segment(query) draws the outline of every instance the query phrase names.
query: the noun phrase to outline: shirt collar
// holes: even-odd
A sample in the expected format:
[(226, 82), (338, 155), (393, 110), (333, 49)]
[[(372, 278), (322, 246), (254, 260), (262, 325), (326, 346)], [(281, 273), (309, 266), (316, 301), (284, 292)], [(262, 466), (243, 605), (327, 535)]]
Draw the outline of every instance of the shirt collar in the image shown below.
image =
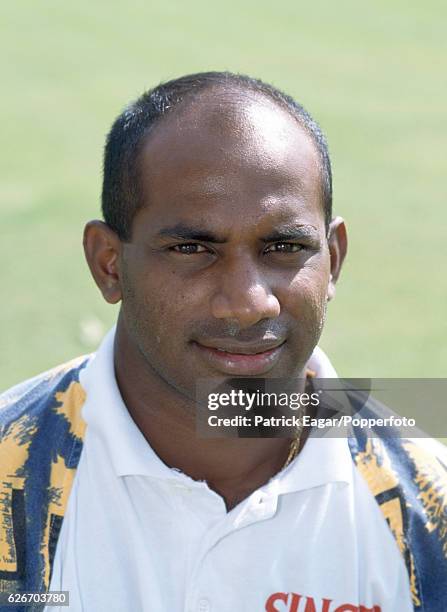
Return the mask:
[[(321, 430), (309, 435), (301, 451), (288, 467), (277, 475), (267, 486), (272, 486), (279, 494), (308, 489), (333, 482), (339, 482), (348, 484), (352, 483), (353, 473), (353, 464), (347, 438), (343, 430), (338, 437), (323, 437)], [(316, 378), (338, 378), (337, 373), (324, 351), (316, 346), (307, 364), (307, 368), (314, 372)]]
[(95, 444), (100, 443), (105, 451), (117, 476), (136, 475), (143, 475), (161, 478), (175, 478), (177, 472), (169, 468), (161, 461), (148, 443), (128, 412), (123, 400), (117, 384), (114, 368), (114, 348), (115, 326), (106, 335), (93, 359), (80, 375), (80, 381), (86, 392), (86, 401), (83, 407), (83, 417), (87, 425), (86, 443)]
[[(177, 470), (167, 467), (155, 453), (131, 417), (120, 394), (114, 371), (114, 349), (115, 327), (108, 332), (95, 355), (85, 369), (81, 370), (80, 379), (87, 395), (82, 414), (87, 424), (87, 439), (92, 443), (99, 442), (107, 454), (117, 476), (136, 475), (149, 476), (162, 479), (186, 479), (190, 485), (200, 484)], [(352, 481), (352, 461), (346, 437), (334, 438), (314, 437), (310, 435), (296, 459), (284, 470), (270, 480), (266, 487), (275, 491), (279, 494), (306, 489), (336, 481), (348, 483)], [(320, 348), (316, 347), (307, 365), (318, 377), (325, 378), (338, 377), (328, 358)]]

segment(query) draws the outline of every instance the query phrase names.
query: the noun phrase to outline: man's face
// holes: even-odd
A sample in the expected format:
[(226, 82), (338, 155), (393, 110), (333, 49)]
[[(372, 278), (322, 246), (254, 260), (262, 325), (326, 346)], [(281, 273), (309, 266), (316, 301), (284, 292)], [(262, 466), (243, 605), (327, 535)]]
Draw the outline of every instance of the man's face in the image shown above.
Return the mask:
[(144, 146), (140, 160), (140, 176), (144, 205), (133, 221), (131, 242), (123, 244), (121, 260), (122, 315), (129, 338), (155, 374), (189, 397), (194, 397), (195, 379), (209, 377), (290, 377), (301, 373), (321, 334), (325, 316), (330, 269), (330, 258), (326, 236), (317, 153), (311, 140), (292, 117), (265, 98), (254, 94), (221, 91), (205, 91), (195, 102), (175, 111), (157, 125)]

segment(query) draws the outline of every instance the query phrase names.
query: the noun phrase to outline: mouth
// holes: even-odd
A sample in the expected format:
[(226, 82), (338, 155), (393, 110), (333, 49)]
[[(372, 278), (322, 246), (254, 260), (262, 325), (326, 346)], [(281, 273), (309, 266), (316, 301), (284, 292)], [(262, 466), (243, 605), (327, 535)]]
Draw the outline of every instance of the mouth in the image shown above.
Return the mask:
[(221, 342), (213, 343), (202, 343), (195, 341), (192, 343), (201, 356), (215, 369), (222, 373), (235, 375), (252, 376), (258, 376), (264, 374), (274, 367), (278, 361), (284, 348), (285, 341), (273, 343), (242, 344)]

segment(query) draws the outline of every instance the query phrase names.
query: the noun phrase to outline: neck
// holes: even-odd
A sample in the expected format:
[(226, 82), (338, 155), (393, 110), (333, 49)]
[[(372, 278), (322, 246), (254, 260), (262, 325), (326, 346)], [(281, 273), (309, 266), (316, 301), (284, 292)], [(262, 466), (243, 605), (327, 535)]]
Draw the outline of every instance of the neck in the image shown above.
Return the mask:
[[(194, 402), (171, 386), (151, 368), (139, 351), (131, 344), (122, 324), (118, 323), (115, 339), (115, 373), (118, 385), (125, 404), (132, 418), (154, 451), (166, 465), (179, 469), (193, 479), (206, 481), (208, 486), (224, 498), (227, 509), (231, 509), (281, 470), (288, 457), (291, 440), (283, 438), (197, 438)], [(300, 448), (305, 443), (302, 438)]]

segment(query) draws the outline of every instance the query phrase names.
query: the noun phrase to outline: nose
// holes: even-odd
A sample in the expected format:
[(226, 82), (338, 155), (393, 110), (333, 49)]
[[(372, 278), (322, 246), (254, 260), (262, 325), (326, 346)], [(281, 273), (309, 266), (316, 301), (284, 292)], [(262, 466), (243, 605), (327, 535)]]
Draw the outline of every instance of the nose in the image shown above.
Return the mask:
[(237, 263), (236, 262), (226, 268), (219, 277), (219, 285), (211, 301), (211, 308), (213, 316), (219, 319), (229, 319), (236, 320), (240, 328), (247, 328), (266, 318), (277, 318), (280, 313), (280, 304), (270, 287), (253, 262)]

